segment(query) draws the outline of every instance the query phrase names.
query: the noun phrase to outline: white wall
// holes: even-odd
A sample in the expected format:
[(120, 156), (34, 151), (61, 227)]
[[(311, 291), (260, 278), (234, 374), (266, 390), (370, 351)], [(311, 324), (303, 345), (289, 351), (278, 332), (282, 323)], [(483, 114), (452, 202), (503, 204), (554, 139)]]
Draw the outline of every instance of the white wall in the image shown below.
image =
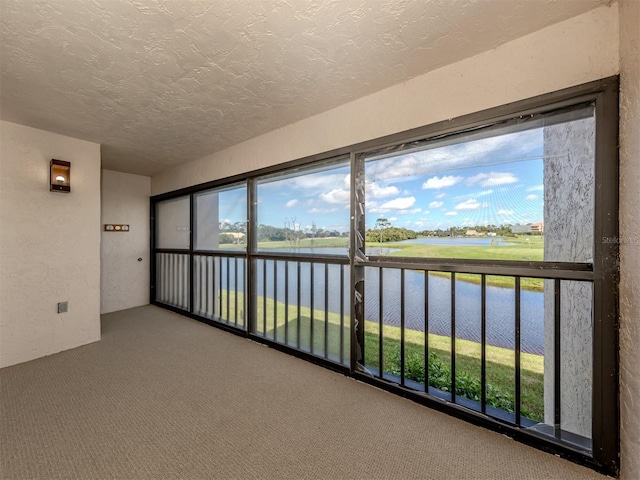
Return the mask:
[(618, 74), (618, 4), (611, 7), (602, 7), (505, 44), (496, 49), (442, 68), (320, 114), (252, 139), (188, 164), (161, 172), (152, 178), (152, 195), (158, 194), (292, 160), (455, 117)]
[(621, 94), (620, 125), (620, 230), (622, 241), (620, 245), (620, 305), (621, 309), (620, 330), (621, 404), (621, 479), (640, 479), (640, 256), (640, 0), (623, 0), (621, 4), (620, 23)]
[[(150, 262), (149, 223), (149, 215), (150, 177), (129, 174), (102, 169), (101, 236), (101, 314), (149, 304), (149, 266)], [(129, 232), (105, 232), (103, 226), (108, 223), (129, 224)]]
[[(99, 306), (100, 302), (100, 145), (7, 122), (0, 122), (0, 257), (0, 368), (100, 340)], [(52, 158), (71, 161), (71, 194), (49, 192), (49, 163)], [(68, 313), (57, 314), (57, 303), (61, 301), (69, 301)]]

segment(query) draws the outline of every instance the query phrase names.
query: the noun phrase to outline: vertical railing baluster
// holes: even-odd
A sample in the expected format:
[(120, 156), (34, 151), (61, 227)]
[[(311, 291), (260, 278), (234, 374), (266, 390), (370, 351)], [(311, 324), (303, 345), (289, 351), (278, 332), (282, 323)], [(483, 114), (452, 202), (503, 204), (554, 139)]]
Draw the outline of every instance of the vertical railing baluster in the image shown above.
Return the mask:
[(222, 321), (222, 314), (223, 310), (222, 305), (223, 294), (222, 283), (222, 270), (224, 270), (222, 262), (222, 257), (217, 257), (218, 263), (218, 319)]
[(174, 294), (175, 296), (174, 305), (178, 307), (182, 306), (182, 286), (180, 283), (180, 278), (182, 267), (180, 260), (180, 255), (176, 253), (173, 257), (174, 257), (175, 268), (174, 275)]
[(199, 302), (198, 307), (200, 315), (204, 315), (206, 311), (206, 264), (207, 256), (197, 256), (198, 267), (197, 286), (198, 290)]
[(379, 293), (378, 291), (379, 313), (379, 346), (378, 350), (379, 360), (379, 378), (383, 378), (383, 371), (384, 366), (383, 361), (383, 355), (384, 351), (383, 346), (383, 324), (384, 326), (383, 317), (384, 312), (383, 305), (383, 268), (379, 268), (378, 271)]
[(486, 332), (486, 275), (482, 273), (481, 278), (481, 409), (482, 413), (486, 413)]
[(301, 349), (301, 279), (301, 262), (297, 260), (297, 289), (296, 293), (297, 297), (297, 318), (296, 325), (297, 323), (296, 334), (296, 343), (297, 349)]
[(328, 327), (329, 325), (328, 312), (329, 314), (328, 297), (329, 284), (328, 277), (328, 263), (325, 263), (324, 278), (325, 293), (324, 300), (324, 313), (325, 311), (324, 320), (324, 329), (325, 333), (324, 338), (324, 357), (328, 359), (328, 343), (329, 331)]
[(517, 276), (515, 278), (515, 337), (514, 341), (515, 353), (515, 415), (516, 425), (521, 426), (521, 277)]
[(285, 260), (284, 265), (285, 272), (284, 273), (285, 276), (284, 281), (285, 296), (284, 301), (285, 305), (284, 318), (284, 341), (285, 345), (289, 345), (288, 335), (289, 325), (288, 327), (289, 319), (289, 260)]
[(158, 291), (157, 295), (160, 295), (156, 298), (161, 302), (165, 302), (166, 279), (165, 275), (166, 270), (165, 265), (166, 261), (165, 254), (157, 254), (156, 258), (158, 262), (159, 267), (157, 271), (157, 280), (158, 286), (157, 291)]
[(169, 278), (167, 274), (168, 269), (167, 264), (168, 261), (167, 254), (161, 254), (162, 260), (162, 302), (167, 303), (168, 292), (169, 284)]
[(172, 305), (173, 301), (173, 277), (172, 273), (173, 267), (173, 254), (167, 254), (167, 293), (165, 303)]
[(313, 355), (314, 351), (314, 323), (315, 317), (314, 310), (315, 306), (314, 301), (314, 267), (315, 265), (312, 261), (310, 264), (310, 351)]
[(214, 301), (215, 295), (215, 257), (207, 257), (207, 310), (209, 318), (213, 318), (215, 314), (215, 305)]
[(262, 262), (263, 276), (262, 288), (263, 302), (262, 321), (263, 325), (263, 329), (262, 336), (266, 338), (267, 326), (266, 322), (267, 302), (267, 260), (263, 258)]
[(180, 282), (181, 276), (181, 263), (182, 259), (180, 254), (176, 254), (176, 269), (175, 273), (176, 291), (177, 292), (176, 297), (176, 306), (180, 308), (182, 304), (182, 289), (183, 285), (181, 281)]
[(182, 279), (183, 287), (182, 285), (183, 299), (182, 308), (188, 311), (191, 307), (190, 303), (191, 303), (190, 297), (191, 293), (189, 290), (189, 286), (191, 283), (189, 276), (191, 257), (188, 255), (182, 255)]
[(427, 269), (424, 273), (424, 363), (424, 368), (425, 372), (424, 385), (425, 392), (428, 393), (429, 385), (429, 367), (430, 363), (429, 356), (429, 289), (429, 272)]
[(196, 278), (197, 282), (195, 287), (200, 291), (198, 292), (199, 298), (199, 303), (196, 303), (197, 307), (199, 311), (199, 315), (206, 316), (206, 278), (207, 256), (194, 256), (194, 259), (198, 258), (198, 266), (199, 272)]
[(176, 273), (175, 271), (177, 297), (176, 298), (176, 306), (180, 308), (182, 307), (183, 299), (183, 283), (181, 282), (182, 270), (182, 255), (176, 253)]
[(173, 284), (172, 266), (173, 260), (173, 254), (166, 254), (165, 266), (166, 284), (165, 303), (172, 304)]
[(185, 304), (184, 309), (190, 311), (191, 309), (191, 290), (192, 286), (191, 269), (191, 255), (184, 255), (183, 258), (184, 258), (183, 265), (184, 269), (183, 276), (183, 280), (185, 284)]
[(451, 344), (451, 388), (452, 402), (456, 404), (456, 307), (455, 303), (456, 285), (456, 273), (451, 271)]
[(400, 326), (401, 330), (400, 335), (401, 336), (400, 343), (400, 363), (401, 385), (404, 386), (405, 384), (405, 269), (400, 269), (400, 276), (401, 274), (400, 283)]
[(555, 279), (554, 282), (554, 431), (556, 438), (560, 438), (561, 428), (561, 340), (561, 279)]
[(205, 315), (206, 301), (206, 256), (194, 256), (192, 265), (194, 278), (193, 283), (195, 291), (194, 294), (194, 312), (198, 313), (198, 315)]
[(344, 265), (340, 265), (340, 363), (344, 365)]
[(249, 329), (248, 314), (248, 298), (247, 294), (248, 288), (248, 281), (249, 267), (248, 262), (246, 258), (242, 258), (243, 275), (242, 308), (242, 324), (244, 329), (247, 330)]
[(183, 299), (183, 291), (184, 285), (181, 280), (182, 274), (182, 254), (176, 254), (176, 264), (177, 266), (176, 271), (177, 293), (178, 291), (177, 298), (177, 306), (182, 309)]
[(170, 286), (168, 298), (168, 303), (171, 305), (175, 305), (176, 301), (175, 300), (176, 295), (175, 292), (176, 285), (175, 278), (175, 264), (176, 260), (175, 258), (175, 254), (169, 254), (169, 279), (170, 281), (169, 286)]
[(273, 338), (277, 343), (277, 332), (278, 322), (277, 313), (278, 295), (278, 291), (277, 287), (278, 283), (277, 273), (278, 267), (278, 261), (274, 259), (273, 264), (273, 325), (274, 323), (273, 332)]
[(175, 303), (177, 307), (181, 307), (182, 305), (182, 255), (176, 253), (174, 256), (176, 261), (175, 282), (175, 291), (176, 299)]
[(178, 305), (178, 293), (177, 270), (178, 258), (177, 254), (171, 254), (171, 269), (170, 271), (172, 287), (171, 294), (171, 305), (176, 306)]
[(231, 291), (230, 284), (230, 257), (226, 256), (226, 308), (227, 306), (226, 315), (226, 323), (230, 323), (231, 316), (230, 309), (230, 289)]
[(239, 294), (238, 289), (238, 258), (234, 256), (234, 323), (237, 328), (238, 324), (238, 298)]
[(195, 308), (197, 308), (199, 315), (204, 315), (206, 311), (206, 257), (204, 256), (194, 256), (194, 263), (197, 265), (195, 275), (195, 285), (197, 298)]

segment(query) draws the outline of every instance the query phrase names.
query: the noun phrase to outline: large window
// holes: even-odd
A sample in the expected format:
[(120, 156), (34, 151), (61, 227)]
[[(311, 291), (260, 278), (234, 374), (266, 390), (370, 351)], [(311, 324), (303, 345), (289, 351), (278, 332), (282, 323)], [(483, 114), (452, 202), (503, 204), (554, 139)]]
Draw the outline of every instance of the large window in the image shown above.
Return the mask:
[(347, 158), (312, 167), (268, 176), (256, 180), (257, 192), (257, 251), (271, 251), (320, 255), (347, 255), (350, 225), (350, 169)]
[[(433, 140), (421, 141), (369, 153), (364, 156), (365, 252), (371, 261), (365, 269), (365, 366), (377, 377), (405, 384), (447, 400), (538, 431), (551, 432), (579, 448), (591, 451), (592, 425), (592, 371), (593, 283), (585, 270), (593, 271), (595, 142), (594, 105), (536, 116), (524, 121)], [(503, 261), (522, 273), (515, 275), (464, 272), (464, 262), (444, 269), (426, 261), (420, 271), (414, 266), (376, 267), (375, 255), (380, 260), (409, 259), (464, 259)], [(566, 276), (546, 280), (545, 270), (556, 270), (562, 261)], [(537, 261), (541, 275), (533, 277), (523, 269)]]
[(616, 145), (617, 81), (610, 79), (363, 144), (288, 164), (154, 198), (153, 302), (343, 372), (354, 377), (486, 425), (600, 469), (615, 473), (618, 449), (617, 400), (617, 160)]

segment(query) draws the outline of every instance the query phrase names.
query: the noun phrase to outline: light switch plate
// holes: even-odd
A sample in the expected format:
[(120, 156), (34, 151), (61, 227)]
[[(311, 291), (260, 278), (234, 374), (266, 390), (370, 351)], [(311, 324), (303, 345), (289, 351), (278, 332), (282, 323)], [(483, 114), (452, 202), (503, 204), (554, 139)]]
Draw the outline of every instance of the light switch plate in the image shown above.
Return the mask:
[(109, 232), (128, 232), (129, 230), (129, 225), (127, 224), (104, 224), (104, 231)]
[(64, 302), (60, 302), (57, 304), (58, 308), (58, 313), (64, 313), (68, 311), (68, 302), (66, 301)]

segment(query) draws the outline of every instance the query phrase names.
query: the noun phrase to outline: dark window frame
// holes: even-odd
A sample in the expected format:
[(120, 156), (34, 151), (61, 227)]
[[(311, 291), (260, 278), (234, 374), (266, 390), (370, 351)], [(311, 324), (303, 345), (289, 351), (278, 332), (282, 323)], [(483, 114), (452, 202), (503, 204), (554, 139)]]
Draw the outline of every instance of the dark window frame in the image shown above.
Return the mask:
[[(615, 76), (455, 118), (273, 166), (151, 197), (150, 239), (151, 243), (150, 293), (151, 303), (225, 330), (244, 336), (411, 399), (422, 404), (510, 436), (522, 442), (553, 453), (607, 474), (617, 475), (619, 471), (619, 452), (618, 315), (618, 244), (604, 239), (618, 239), (618, 107), (619, 76)], [(248, 218), (246, 259), (248, 267), (246, 295), (251, 306), (253, 289), (251, 279), (254, 275), (252, 264), (254, 256), (281, 259), (282, 255), (255, 251), (255, 182), (260, 177), (287, 172), (347, 155), (351, 157), (351, 169), (362, 168), (364, 155), (374, 150), (394, 148), (398, 145), (455, 135), (514, 121), (584, 103), (594, 103), (596, 119), (594, 245), (593, 269), (569, 272), (577, 278), (591, 279), (593, 283), (593, 411), (592, 428), (593, 448), (591, 456), (586, 455), (544, 436), (525, 431), (453, 404), (447, 404), (417, 393), (407, 388), (364, 375), (358, 365), (360, 332), (351, 327), (351, 367), (347, 368), (252, 334), (255, 319), (249, 317), (245, 330), (238, 330), (193, 314), (193, 298), (190, 312), (156, 301), (156, 253), (183, 253), (193, 257), (197, 252), (193, 248), (193, 227), (189, 249), (155, 249), (156, 227), (155, 209), (158, 202), (184, 195), (191, 197), (191, 225), (193, 225), (193, 193), (246, 182), (248, 195)], [(540, 271), (537, 262), (493, 262), (447, 259), (435, 259), (427, 266), (453, 272), (486, 272), (486, 266), (494, 273), (526, 275), (527, 271)], [(357, 258), (358, 247), (355, 231), (364, 228), (364, 220), (359, 214), (355, 175), (351, 174), (352, 188), (350, 255), (348, 261), (351, 273), (352, 296), (362, 288), (359, 270), (363, 264)], [(416, 259), (391, 260), (372, 259), (377, 266), (410, 267)], [(550, 278), (567, 274), (568, 266), (559, 263), (544, 273)], [(352, 324), (364, 314), (352, 300), (350, 313)], [(303, 261), (328, 261), (323, 256), (301, 257)], [(193, 297), (193, 276), (190, 272), (190, 293)], [(420, 268), (425, 268), (425, 262), (419, 262)]]

